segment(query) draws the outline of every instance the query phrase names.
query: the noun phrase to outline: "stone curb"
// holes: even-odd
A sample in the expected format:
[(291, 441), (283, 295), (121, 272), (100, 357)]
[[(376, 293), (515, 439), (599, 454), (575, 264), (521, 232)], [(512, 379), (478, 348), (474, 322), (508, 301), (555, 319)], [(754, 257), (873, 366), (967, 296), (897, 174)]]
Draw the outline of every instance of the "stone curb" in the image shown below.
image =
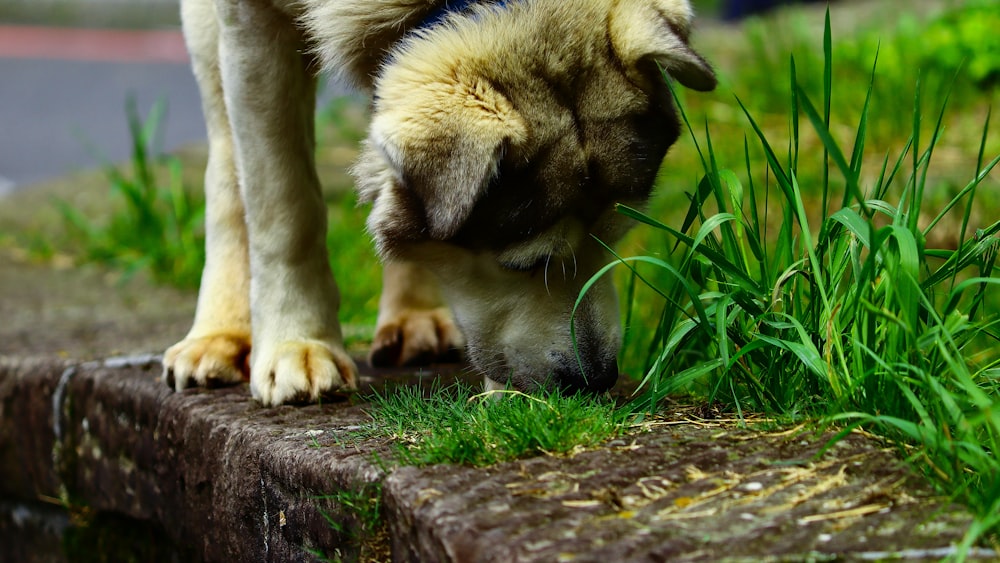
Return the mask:
[[(763, 561), (907, 559), (939, 558), (952, 553), (971, 521), (968, 513), (931, 493), (889, 452), (864, 435), (851, 435), (820, 456), (830, 437), (790, 432), (765, 433), (705, 422), (664, 422), (596, 449), (565, 456), (544, 456), (482, 468), (444, 466), (399, 468), (386, 475), (374, 460), (388, 458), (388, 440), (357, 437), (368, 421), (363, 405), (342, 403), (264, 408), (252, 402), (245, 386), (174, 393), (159, 381), (159, 357), (136, 356), (81, 363), (0, 358), (0, 519), (0, 560), (66, 560), (59, 545), (69, 523), (66, 517), (48, 518), (47, 538), (29, 541), (30, 517), (24, 508), (44, 500), (70, 508), (70, 522), (78, 512), (119, 515), (152, 525), (167, 541), (157, 542), (156, 560), (211, 561), (312, 561), (320, 554), (338, 560), (457, 561)], [(376, 538), (337, 493), (381, 494), (385, 526)], [(394, 379), (365, 375), (362, 386), (383, 386)], [(993, 559), (996, 554), (978, 549), (972, 558)]]
[[(371, 449), (326, 447), (367, 419), (359, 406), (332, 404), (266, 409), (255, 405), (245, 387), (174, 393), (158, 380), (159, 362), (156, 357), (136, 357), (75, 364), (47, 361), (0, 361), (0, 497), (29, 501), (49, 498), (158, 524), (186, 559), (214, 561), (286, 561), (313, 560), (307, 549), (348, 556), (358, 550), (353, 538), (332, 528), (326, 518), (344, 522), (343, 530), (350, 532), (348, 517), (328, 496), (379, 479), (380, 471), (370, 463)], [(0, 548), (0, 560), (14, 560), (11, 555)]]

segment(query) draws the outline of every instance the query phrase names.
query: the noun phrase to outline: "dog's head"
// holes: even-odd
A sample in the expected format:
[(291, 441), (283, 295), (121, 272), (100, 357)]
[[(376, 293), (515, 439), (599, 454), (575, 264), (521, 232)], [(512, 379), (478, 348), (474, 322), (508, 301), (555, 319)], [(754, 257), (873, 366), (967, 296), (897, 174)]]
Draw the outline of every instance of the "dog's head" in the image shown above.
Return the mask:
[(612, 210), (617, 201), (641, 206), (648, 198), (662, 159), (681, 131), (670, 93), (660, 69), (688, 88), (711, 91), (716, 82), (711, 68), (687, 44), (691, 12), (685, 0), (521, 0), (502, 7), (482, 7), (414, 35), (399, 47), (377, 79), (372, 127), (355, 172), (363, 198), (374, 203), (367, 225), (383, 257), (418, 262), (438, 274), (444, 292), (469, 343), (470, 359), (491, 381), (528, 391), (541, 387), (602, 391), (613, 385), (618, 375), (616, 358), (620, 344), (620, 321), (614, 287), (602, 278), (573, 310), (585, 282), (610, 259), (599, 241), (611, 245), (625, 233), (627, 220)]

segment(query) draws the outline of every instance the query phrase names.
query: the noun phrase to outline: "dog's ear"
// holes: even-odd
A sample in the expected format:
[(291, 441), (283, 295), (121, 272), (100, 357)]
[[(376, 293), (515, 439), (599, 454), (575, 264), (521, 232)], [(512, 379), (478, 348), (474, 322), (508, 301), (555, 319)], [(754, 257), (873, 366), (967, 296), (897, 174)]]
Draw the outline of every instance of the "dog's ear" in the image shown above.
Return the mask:
[(687, 0), (622, 0), (612, 15), (610, 26), (612, 40), (620, 58), (634, 71), (638, 71), (644, 62), (654, 61), (681, 84), (696, 91), (712, 91), (717, 82), (714, 72), (708, 63), (689, 46), (690, 21), (693, 15)]
[(371, 149), (377, 150), (388, 164), (399, 187), (422, 203), (424, 219), (431, 238), (445, 241), (458, 231), (494, 177), (503, 154), (509, 145), (522, 143), (527, 136), (527, 125), (508, 100), (483, 80), (456, 78), (454, 82), (422, 84), (405, 92), (380, 92), (376, 104), (368, 142)]

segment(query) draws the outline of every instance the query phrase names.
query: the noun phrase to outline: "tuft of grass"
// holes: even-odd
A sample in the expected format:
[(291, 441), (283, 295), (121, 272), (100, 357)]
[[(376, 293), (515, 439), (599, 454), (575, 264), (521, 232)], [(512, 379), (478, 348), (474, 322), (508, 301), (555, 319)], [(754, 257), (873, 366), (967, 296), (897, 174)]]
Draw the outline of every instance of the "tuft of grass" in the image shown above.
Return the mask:
[(510, 390), (473, 396), (469, 386), (456, 385), (445, 389), (435, 386), (427, 394), (414, 387), (403, 387), (372, 397), (371, 415), (378, 432), (395, 440), (394, 452), (396, 461), (406, 465), (423, 466), (442, 463), (484, 466), (540, 454), (562, 454), (581, 447), (592, 447), (623, 433), (626, 427), (625, 411), (617, 411), (612, 403), (578, 395), (566, 397), (553, 392), (530, 396)]
[(71, 234), (79, 245), (82, 260), (104, 264), (120, 271), (128, 278), (139, 272), (146, 272), (159, 282), (184, 287), (197, 287), (204, 260), (204, 235), (203, 231), (204, 205), (182, 182), (180, 161), (175, 158), (154, 155), (152, 147), (156, 141), (166, 107), (163, 101), (156, 102), (145, 122), (140, 117), (131, 97), (126, 108), (132, 142), (131, 173), (127, 174), (110, 164), (103, 165), (113, 197), (121, 201), (109, 217), (100, 221), (91, 219), (64, 201), (55, 202)]
[[(314, 498), (314, 500), (329, 502), (336, 506), (338, 516), (334, 516), (330, 511), (320, 509), (320, 513), (330, 528), (359, 548), (359, 560), (377, 560), (383, 557), (383, 544), (387, 542), (385, 523), (383, 515), (382, 482), (373, 482)], [(305, 551), (321, 561), (343, 561), (346, 555), (338, 549), (332, 554), (326, 553), (319, 549), (306, 547)]]
[[(628, 317), (652, 303), (635, 299), (638, 287), (647, 286), (661, 301), (656, 327), (646, 340), (641, 391), (629, 408), (639, 411), (654, 410), (668, 393), (692, 389), (735, 408), (788, 416), (824, 417), (832, 423), (869, 426), (898, 443), (917, 468), (946, 493), (970, 506), (977, 520), (965, 539), (965, 547), (1000, 528), (1000, 421), (1000, 321), (996, 299), (1000, 220), (976, 230), (968, 227), (980, 189), (1000, 159), (986, 157), (989, 116), (983, 127), (971, 180), (940, 209), (928, 209), (932, 159), (942, 136), (947, 95), (926, 136), (920, 84), (914, 94), (910, 133), (899, 153), (882, 155), (874, 172), (866, 169), (866, 135), (873, 118), (870, 102), (877, 78), (873, 69), (850, 145), (845, 146), (831, 133), (832, 83), (832, 36), (827, 12), (822, 65), (822, 98), (817, 103), (799, 83), (795, 58), (789, 63), (788, 141), (770, 138), (748, 109), (738, 101), (753, 134), (744, 140), (743, 175), (719, 163), (707, 124), (701, 141), (682, 110), (704, 170), (679, 229), (623, 205), (619, 210), (662, 235), (671, 256), (640, 255), (619, 259), (597, 275), (623, 264), (631, 276), (626, 299)], [(927, 248), (930, 233), (952, 212), (961, 214), (956, 248)], [(808, 174), (819, 197), (805, 197), (799, 171), (809, 165), (822, 170)], [(819, 140), (821, 150), (799, 150), (807, 126)], [(764, 167), (766, 182), (754, 181), (756, 168)], [(632, 335), (631, 346), (641, 346), (640, 336)]]

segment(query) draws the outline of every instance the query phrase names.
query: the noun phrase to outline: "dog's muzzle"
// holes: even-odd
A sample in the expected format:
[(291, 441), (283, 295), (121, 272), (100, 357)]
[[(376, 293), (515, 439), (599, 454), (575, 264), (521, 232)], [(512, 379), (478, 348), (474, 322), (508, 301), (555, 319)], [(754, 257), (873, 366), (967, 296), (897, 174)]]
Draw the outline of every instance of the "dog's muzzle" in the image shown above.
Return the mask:
[(567, 394), (582, 393), (601, 394), (611, 389), (617, 381), (619, 376), (619, 368), (616, 358), (589, 359), (585, 358), (578, 359), (572, 355), (561, 355), (552, 374), (556, 384), (561, 391)]

